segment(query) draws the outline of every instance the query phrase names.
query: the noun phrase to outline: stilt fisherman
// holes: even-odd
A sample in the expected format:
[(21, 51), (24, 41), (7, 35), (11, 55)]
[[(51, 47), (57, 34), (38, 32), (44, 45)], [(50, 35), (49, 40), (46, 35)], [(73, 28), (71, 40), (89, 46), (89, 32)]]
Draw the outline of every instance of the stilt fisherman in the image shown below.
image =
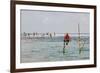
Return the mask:
[(71, 38), (68, 33), (64, 35), (64, 42), (63, 53), (65, 53), (65, 47), (68, 46), (69, 42), (71, 39)]
[(65, 45), (69, 45), (68, 44), (71, 39), (71, 38), (68, 33), (66, 35), (65, 33), (64, 40)]

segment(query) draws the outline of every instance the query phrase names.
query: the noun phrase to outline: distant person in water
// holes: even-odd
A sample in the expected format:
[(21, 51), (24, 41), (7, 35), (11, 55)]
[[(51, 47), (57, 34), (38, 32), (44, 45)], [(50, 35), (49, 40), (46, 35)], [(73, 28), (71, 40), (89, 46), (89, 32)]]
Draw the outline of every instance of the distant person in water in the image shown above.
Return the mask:
[(54, 38), (56, 34), (54, 31)]
[(52, 38), (52, 33), (49, 34), (50, 38)]

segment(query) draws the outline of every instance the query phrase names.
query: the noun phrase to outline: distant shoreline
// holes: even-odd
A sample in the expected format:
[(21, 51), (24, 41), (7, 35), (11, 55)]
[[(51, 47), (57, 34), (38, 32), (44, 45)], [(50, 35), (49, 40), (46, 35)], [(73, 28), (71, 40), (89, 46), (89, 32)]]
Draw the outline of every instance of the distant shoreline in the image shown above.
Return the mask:
[[(33, 35), (31, 32), (30, 35), (26, 35), (25, 37), (30, 37), (28, 36), (33, 37), (40, 37), (45, 36), (43, 37), (48, 37), (50, 36), (43, 33), (43, 36), (41, 32), (41, 34), (38, 33), (37, 35)], [(66, 34), (60, 33), (58, 34), (53, 35), (55, 34), (50, 34), (53, 36), (51, 37), (56, 37), (63, 36)], [(77, 36), (75, 37), (79, 36), (79, 34), (77, 33), (69, 33), (70, 36), (74, 37)], [(80, 33), (80, 37), (81, 36), (90, 36), (90, 33)], [(21, 33), (21, 37), (25, 36), (23, 35), (25, 34)]]

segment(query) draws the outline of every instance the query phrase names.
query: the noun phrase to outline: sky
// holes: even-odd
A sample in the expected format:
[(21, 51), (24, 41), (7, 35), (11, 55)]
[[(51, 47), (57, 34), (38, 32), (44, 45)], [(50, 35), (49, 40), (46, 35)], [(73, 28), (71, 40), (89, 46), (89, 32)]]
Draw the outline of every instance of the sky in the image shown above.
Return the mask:
[(69, 12), (65, 11), (67, 12), (61, 11), (63, 12), (59, 11), (45, 11), (41, 10), (43, 11), (35, 10), (21, 10), (20, 15), (21, 13), (21, 33), (26, 32), (31, 32), (29, 33), (34, 32), (45, 33), (49, 32), (53, 33), (51, 32), (60, 33), (78, 33), (78, 23), (80, 26), (80, 33), (89, 33), (90, 27), (89, 29), (90, 21), (90, 14), (85, 12), (84, 13), (82, 12)]

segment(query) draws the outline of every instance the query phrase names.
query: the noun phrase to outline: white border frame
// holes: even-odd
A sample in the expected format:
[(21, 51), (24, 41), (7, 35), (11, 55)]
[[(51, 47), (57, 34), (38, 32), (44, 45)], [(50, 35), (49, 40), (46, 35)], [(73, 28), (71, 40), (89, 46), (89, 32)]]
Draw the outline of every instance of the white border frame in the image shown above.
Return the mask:
[[(37, 5), (39, 6), (31, 5), (22, 5), (18, 4), (17, 6), (16, 4), (16, 14), (15, 12), (16, 18), (15, 17), (16, 21), (15, 23), (16, 25), (16, 36), (17, 34), (16, 39), (16, 51), (15, 49), (16, 53), (16, 69), (30, 68), (34, 68), (47, 67), (53, 67), (57, 66), (55, 67), (60, 66), (68, 66), (81, 65), (94, 64), (94, 47), (93, 49), (94, 45), (94, 40), (93, 42), (94, 38), (94, 35), (93, 37), (94, 33), (93, 34), (94, 30), (94, 10), (92, 9), (78, 8), (63, 7), (57, 7), (45, 6), (41, 6)], [(63, 11), (78, 12), (89, 12), (90, 14), (90, 42), (91, 40), (90, 45), (90, 59), (89, 60), (85, 60), (73, 61), (65, 61), (51, 62), (46, 62), (32, 63), (20, 63), (20, 9), (24, 9), (35, 10), (42, 10), (57, 11)]]

